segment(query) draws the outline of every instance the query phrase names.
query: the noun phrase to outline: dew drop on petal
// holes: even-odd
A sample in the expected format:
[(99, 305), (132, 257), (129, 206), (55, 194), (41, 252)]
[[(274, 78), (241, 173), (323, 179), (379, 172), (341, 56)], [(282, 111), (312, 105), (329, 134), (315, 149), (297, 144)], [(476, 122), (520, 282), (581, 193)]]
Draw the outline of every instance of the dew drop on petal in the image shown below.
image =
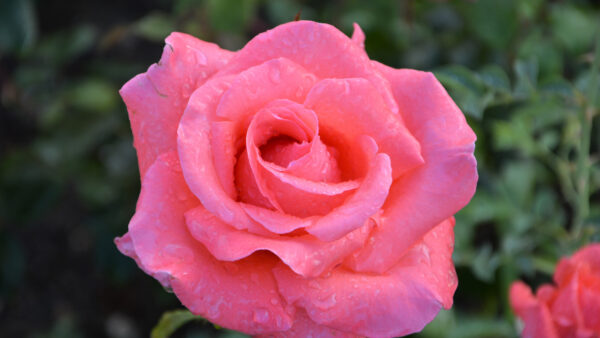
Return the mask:
[(254, 310), (253, 315), (253, 320), (258, 323), (264, 324), (264, 323), (268, 322), (270, 316), (268, 311), (266, 309), (260, 308), (258, 308)]
[(269, 76), (272, 82), (276, 84), (281, 82), (281, 76), (280, 71), (278, 68), (274, 68), (270, 70)]
[(321, 287), (319, 283), (315, 280), (312, 280), (308, 282), (308, 286), (313, 289), (321, 289)]
[(336, 304), (336, 294), (334, 293), (332, 294), (324, 297), (319, 299), (320, 300), (315, 301), (315, 306), (320, 309), (322, 310), (326, 310), (332, 307)]
[(189, 45), (186, 45), (186, 47), (192, 51), (195, 58), (196, 63), (199, 65), (204, 66), (207, 64), (207, 60), (206, 55), (199, 50)]

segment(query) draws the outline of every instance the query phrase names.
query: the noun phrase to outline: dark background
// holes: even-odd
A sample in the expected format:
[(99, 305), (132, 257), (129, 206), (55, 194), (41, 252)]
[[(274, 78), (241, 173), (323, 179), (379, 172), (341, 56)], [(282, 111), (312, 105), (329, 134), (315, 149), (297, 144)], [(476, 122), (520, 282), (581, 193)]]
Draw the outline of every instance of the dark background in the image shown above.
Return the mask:
[[(600, 240), (599, 88), (591, 85), (598, 72), (592, 71), (594, 38), (600, 31), (600, 5), (598, 1), (487, 0), (471, 1), (351, 1), (231, 0), (73, 1), (0, 0), (0, 337), (146, 337), (164, 311), (182, 308), (176, 298), (117, 251), (112, 239), (125, 233), (140, 189), (136, 157), (125, 107), (117, 94), (120, 86), (160, 58), (164, 38), (172, 31), (183, 31), (236, 51), (255, 35), (291, 19), (302, 9), (301, 18), (327, 22), (351, 35), (353, 21), (359, 23), (366, 34), (366, 48), (371, 58), (391, 66), (434, 71), (467, 116), (478, 137), (476, 154), (480, 177), (477, 195), (457, 216), (455, 261), (460, 280), (453, 310), (444, 312), (420, 334), (424, 337), (514, 337), (519, 329), (507, 304), (506, 292), (511, 281), (520, 278), (534, 286), (550, 281), (556, 261), (586, 243)], [(176, 332), (179, 337), (235, 336), (231, 331), (214, 329), (211, 324), (195, 320)]]

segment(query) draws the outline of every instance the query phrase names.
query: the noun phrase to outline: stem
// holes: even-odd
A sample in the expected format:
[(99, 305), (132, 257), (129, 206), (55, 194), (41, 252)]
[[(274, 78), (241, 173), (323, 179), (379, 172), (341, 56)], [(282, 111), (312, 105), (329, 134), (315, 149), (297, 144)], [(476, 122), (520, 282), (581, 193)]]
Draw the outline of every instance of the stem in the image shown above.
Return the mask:
[(596, 107), (595, 108), (596, 95), (598, 87), (598, 80), (600, 60), (600, 34), (598, 34), (590, 78), (586, 94), (587, 104), (585, 108), (580, 110), (579, 118), (581, 127), (581, 143), (580, 143), (576, 167), (576, 179), (577, 197), (574, 222), (573, 227), (573, 236), (576, 241), (580, 238), (584, 223), (589, 213), (589, 195), (590, 159), (590, 150), (592, 121)]

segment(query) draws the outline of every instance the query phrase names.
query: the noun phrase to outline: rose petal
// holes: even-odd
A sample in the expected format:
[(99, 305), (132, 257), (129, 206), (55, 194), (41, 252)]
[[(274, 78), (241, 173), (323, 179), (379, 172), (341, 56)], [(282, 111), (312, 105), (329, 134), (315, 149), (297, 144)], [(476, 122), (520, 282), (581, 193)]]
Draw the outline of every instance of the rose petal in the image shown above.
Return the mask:
[(534, 296), (530, 287), (524, 283), (520, 281), (513, 283), (510, 288), (509, 293), (509, 298), (511, 306), (514, 311), (519, 317), (524, 318), (529, 310), (534, 307), (538, 305), (538, 301)]
[[(146, 174), (136, 212), (129, 226), (129, 233), (120, 241), (120, 248), (138, 258), (141, 267), (152, 275), (158, 273), (168, 275), (173, 290), (182, 303), (194, 313), (200, 315), (221, 326), (250, 333), (261, 333), (286, 330), (292, 325), (292, 319), (282, 306), (283, 302), (277, 293), (275, 282), (270, 271), (276, 259), (269, 255), (254, 255), (245, 260), (233, 263), (225, 263), (215, 260), (205, 248), (191, 237), (185, 225), (184, 212), (200, 203), (188, 189), (182, 176), (176, 154), (171, 152), (160, 156)], [(127, 239), (128, 235), (131, 240), (132, 246)]]
[(134, 145), (137, 150), (140, 171), (142, 179), (148, 168), (160, 154), (176, 149), (176, 135), (178, 123), (192, 92), (214, 73), (225, 65), (232, 56), (232, 52), (220, 49), (217, 45), (205, 42), (183, 33), (173, 33), (167, 37), (161, 60), (157, 63), (151, 66), (146, 73), (140, 74), (129, 81), (121, 88), (120, 93), (127, 107), (134, 137)]
[(272, 338), (282, 338), (295, 337), (299, 338), (304, 337), (333, 338), (357, 338), (362, 337), (356, 335), (333, 329), (316, 323), (309, 318), (305, 311), (300, 310), (295, 313), (293, 326), (288, 331), (276, 333), (268, 336), (259, 336), (257, 337)]
[(194, 238), (204, 244), (218, 260), (235, 261), (248, 256), (259, 250), (267, 250), (275, 254), (296, 273), (301, 276), (310, 277), (317, 276), (330, 269), (337, 264), (341, 263), (346, 256), (355, 251), (363, 245), (372, 227), (370, 226), (363, 227), (334, 242), (322, 242), (309, 235), (293, 236), (294, 237), (281, 236), (268, 238), (232, 228), (200, 206), (186, 213), (186, 219), (188, 228)]
[(285, 234), (290, 233), (296, 230), (310, 226), (320, 217), (316, 216), (301, 218), (274, 210), (270, 210), (259, 206), (243, 203), (241, 204), (243, 208), (251, 218), (271, 233), (280, 234)]
[(208, 82), (193, 93), (191, 98), (179, 125), (178, 134), (178, 152), (185, 179), (190, 189), (201, 201), (203, 206), (233, 226), (241, 229), (248, 228), (252, 222), (236, 201), (225, 191), (219, 179), (219, 174), (223, 169), (217, 171), (213, 159), (213, 151), (211, 145), (211, 121), (214, 117), (214, 112), (221, 96), (229, 87), (230, 82), (225, 76)]
[(354, 260), (351, 266), (358, 271), (384, 272), (396, 262), (410, 246), (417, 241), (434, 226), (466, 205), (474, 194), (477, 180), (476, 161), (473, 155), (475, 135), (466, 123), (464, 116), (441, 85), (432, 74), (411, 70), (397, 70), (383, 66), (379, 66), (382, 72), (390, 81), (404, 121), (410, 132), (419, 141), (425, 164), (411, 171), (394, 182), (390, 190), (387, 201), (383, 207), (382, 223), (374, 233), (374, 237)]
[(359, 47), (364, 49), (365, 34), (357, 23), (353, 23), (353, 28), (354, 30), (352, 36), (352, 41), (359, 46)]
[(262, 63), (268, 60), (282, 57), (290, 60), (312, 73), (321, 78), (340, 78), (361, 77), (369, 80), (383, 97), (389, 109), (393, 112), (397, 112), (397, 107), (386, 82), (376, 75), (364, 49), (331, 25), (307, 21), (295, 21), (278, 26), (271, 30), (258, 35), (236, 54), (229, 66), (223, 69), (219, 74), (235, 74), (248, 68)]
[(311, 144), (307, 142), (303, 142), (299, 143), (290, 139), (281, 137), (271, 140), (265, 145), (260, 148), (261, 157), (266, 161), (273, 163), (283, 168), (287, 168), (290, 163), (304, 157), (311, 149)]
[(557, 290), (555, 298), (550, 308), (553, 317), (555, 321), (559, 326), (567, 328), (571, 327), (575, 328), (578, 327), (582, 327), (583, 320), (579, 303), (579, 299), (578, 295), (579, 291), (579, 283), (578, 272), (575, 272), (567, 285), (563, 285), (559, 288)]
[(559, 285), (565, 284), (569, 282), (571, 278), (571, 276), (579, 266), (584, 265), (588, 266), (593, 271), (600, 271), (600, 244), (591, 244), (578, 251), (571, 257), (561, 259), (555, 270), (554, 278), (555, 282)]
[(579, 297), (579, 301), (582, 311), (581, 311), (583, 322), (583, 326), (600, 334), (600, 271), (596, 269), (594, 274), (592, 269), (584, 269), (581, 272), (581, 277)]
[[(259, 147), (269, 139), (278, 135), (287, 135), (299, 141), (311, 141), (311, 156), (318, 146), (318, 121), (314, 113), (298, 104), (287, 100), (276, 100), (258, 112), (252, 119), (246, 137), (247, 158), (260, 192), (277, 210), (297, 216), (305, 217), (324, 214), (344, 201), (350, 192), (358, 186), (357, 181), (333, 182), (312, 181), (311, 179), (321, 179), (320, 175), (328, 176), (333, 167), (328, 153), (315, 154), (326, 158), (322, 159), (312, 157), (313, 163), (309, 163), (310, 168), (314, 165), (323, 167), (318, 175), (311, 175), (307, 178), (298, 176), (304, 169), (293, 166), (283, 168), (273, 163), (265, 161), (260, 154)], [(243, 156), (240, 161), (246, 161)]]
[[(330, 139), (345, 145), (350, 145), (363, 134), (370, 135), (378, 144), (380, 151), (389, 155), (392, 164), (394, 180), (406, 172), (424, 163), (421, 153), (419, 144), (406, 128), (399, 115), (391, 112), (386, 106), (380, 95), (368, 80), (358, 78), (350, 79), (328, 79), (318, 82), (311, 90), (303, 104), (317, 113), (323, 137), (326, 140)], [(353, 153), (341, 152), (342, 163), (352, 163), (347, 171), (361, 167), (360, 159), (354, 158)], [(325, 133), (330, 133), (327, 138)], [(344, 149), (341, 145), (338, 149)]]
[[(306, 94), (316, 80), (313, 74), (308, 73), (301, 67), (288, 60), (282, 59), (275, 59), (230, 76), (233, 80), (229, 88), (219, 98), (218, 104), (208, 112), (210, 116), (211, 144), (216, 172), (223, 188), (233, 200), (237, 193), (234, 184), (234, 172), (236, 157), (244, 148), (245, 136), (251, 116), (271, 101), (282, 98), (303, 101)], [(273, 79), (279, 83), (274, 84)]]
[(366, 221), (378, 211), (385, 202), (392, 181), (391, 174), (392, 170), (389, 157), (385, 154), (380, 153), (376, 155), (371, 168), (366, 177), (361, 184), (360, 188), (347, 200), (340, 206), (336, 208), (326, 215), (316, 221), (314, 225), (306, 228), (307, 232), (324, 241), (330, 241), (335, 240), (343, 236), (347, 233), (364, 225)]
[(523, 319), (526, 324), (522, 333), (522, 338), (537, 338), (541, 337), (548, 338), (557, 338), (562, 337), (557, 332), (556, 328), (553, 323), (552, 317), (548, 308), (545, 304), (538, 304), (538, 306), (531, 308)]
[(273, 270), (281, 293), (287, 302), (306, 309), (309, 317), (318, 324), (371, 337), (398, 336), (420, 331), (426, 324), (430, 322), (442, 307), (449, 308), (452, 304), (452, 297), (457, 285), (456, 275), (451, 257), (453, 246), (453, 219), (448, 219), (428, 233), (420, 244), (412, 248), (404, 258), (386, 274), (379, 275), (355, 273), (343, 268), (334, 269), (329, 276), (311, 279), (305, 279), (292, 272), (287, 266), (280, 264)]
[(216, 114), (219, 118), (235, 122), (241, 128), (245, 130), (249, 122), (248, 118), (270, 102), (279, 99), (286, 99), (297, 102), (303, 102), (307, 93), (317, 80), (313, 74), (308, 72), (301, 66), (285, 58), (275, 58), (256, 65), (238, 74), (230, 89), (225, 93), (217, 109)]
[(119, 238), (120, 237), (115, 238), (114, 242), (121, 253), (133, 259), (140, 268), (147, 274), (155, 278), (162, 286), (166, 288), (170, 288), (171, 276), (167, 273), (161, 271), (155, 272), (151, 270), (146, 269), (140, 260), (136, 253), (130, 234), (126, 232), (126, 234)]

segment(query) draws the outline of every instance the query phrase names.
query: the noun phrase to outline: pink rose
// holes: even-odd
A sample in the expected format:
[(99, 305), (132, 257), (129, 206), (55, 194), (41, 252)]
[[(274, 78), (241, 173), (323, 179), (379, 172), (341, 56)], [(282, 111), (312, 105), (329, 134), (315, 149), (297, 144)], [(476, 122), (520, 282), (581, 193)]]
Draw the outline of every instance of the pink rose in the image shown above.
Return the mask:
[(142, 180), (142, 191), (127, 234), (115, 240), (120, 251), (136, 260), (140, 268), (171, 289), (188, 309), (221, 326), (252, 334), (270, 334), (286, 336), (335, 335), (399, 336), (421, 330), (442, 308), (450, 308), (457, 281), (452, 261), (454, 214), (468, 202), (476, 189), (477, 173), (473, 155), (475, 136), (458, 107), (431, 73), (394, 69), (370, 60), (363, 47), (364, 35), (357, 25), (352, 40), (330, 25), (301, 21), (288, 23), (255, 37), (241, 50), (234, 53), (178, 32), (168, 36), (161, 61), (127, 83), (120, 91), (129, 111)]
[(527, 285), (520, 281), (513, 283), (510, 289), (510, 303), (517, 316), (525, 323), (522, 337), (563, 338), (600, 338), (600, 243), (589, 245), (575, 253), (572, 257), (561, 259), (554, 273), (554, 281), (556, 285), (546, 284), (538, 288), (535, 297)]

